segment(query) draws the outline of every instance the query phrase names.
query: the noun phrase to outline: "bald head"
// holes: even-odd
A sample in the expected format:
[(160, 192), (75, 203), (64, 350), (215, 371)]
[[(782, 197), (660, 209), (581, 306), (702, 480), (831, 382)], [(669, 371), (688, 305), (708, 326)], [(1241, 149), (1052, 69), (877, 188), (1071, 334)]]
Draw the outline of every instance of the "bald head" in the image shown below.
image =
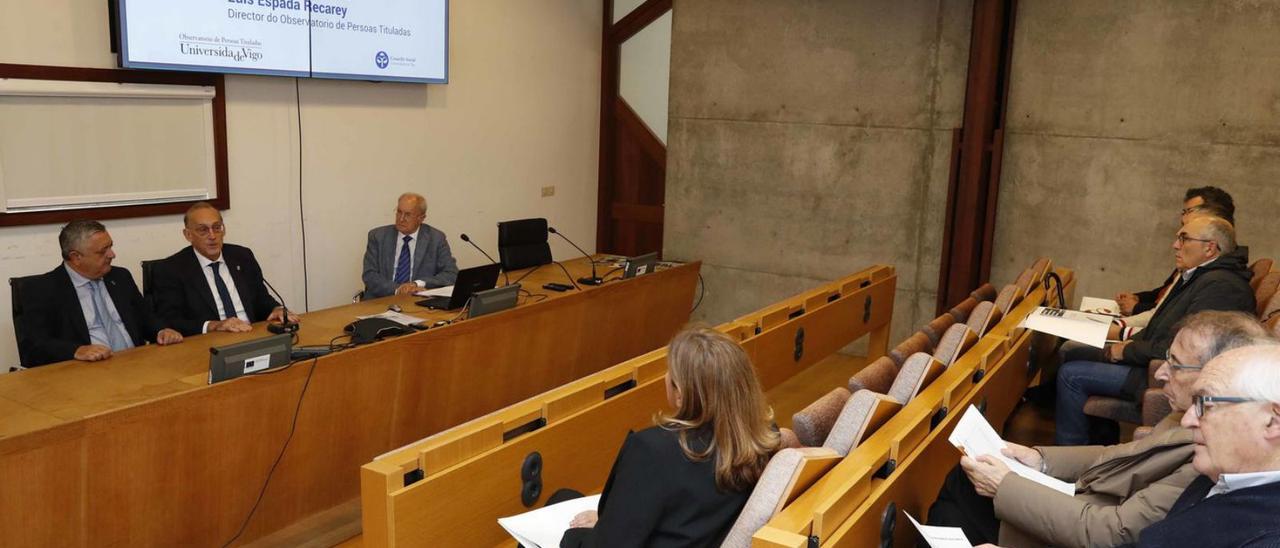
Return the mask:
[(1273, 341), (1258, 341), (1262, 344), (1229, 350), (1208, 363), (1195, 383), (1193, 393), (1200, 403), (1184, 414), (1182, 424), (1193, 431), (1195, 446), (1193, 465), (1196, 470), (1215, 480), (1222, 474), (1280, 471), (1280, 346)]
[(425, 218), (427, 207), (426, 199), (420, 194), (408, 192), (401, 195), (398, 199), (396, 212), (395, 227), (402, 234), (411, 235), (418, 231)]

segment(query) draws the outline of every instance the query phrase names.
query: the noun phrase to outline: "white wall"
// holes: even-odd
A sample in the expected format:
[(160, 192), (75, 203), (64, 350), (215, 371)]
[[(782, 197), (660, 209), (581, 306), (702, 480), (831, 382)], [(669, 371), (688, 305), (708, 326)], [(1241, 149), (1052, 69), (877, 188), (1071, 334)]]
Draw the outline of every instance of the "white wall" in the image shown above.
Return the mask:
[[(446, 231), (461, 267), (483, 264), (485, 259), (456, 237), (464, 231), (494, 254), (497, 220), (542, 215), (588, 250), (594, 249), (597, 182), (601, 5), (598, 0), (544, 3), (491, 0), (454, 0), (450, 6), (450, 84), (420, 85), (314, 80), (300, 80), (303, 213), (306, 228), (307, 294), (311, 310), (343, 304), (360, 288), (360, 263), (369, 227), (391, 223), (395, 197), (408, 189), (427, 195), (430, 203), (427, 222)], [(228, 76), (226, 85), (231, 207), (225, 214), (229, 241), (253, 247), (267, 275), (295, 308), (304, 308), (304, 274), (299, 209), (299, 119), (293, 78)], [(82, 0), (0, 1), (0, 63), (115, 68), (115, 56), (110, 53), (106, 3)], [(106, 222), (116, 243), (117, 265), (130, 269), (138, 279), (140, 260), (164, 257), (183, 246), (180, 215)], [(59, 264), (55, 225), (0, 228), (0, 276), (7, 277), (44, 272)], [(0, 366), (18, 363), (10, 314), (0, 314)], [(551, 245), (557, 258), (571, 258), (577, 251), (555, 240)], [(8, 285), (0, 286), (0, 311), (11, 307)], [(541, 186), (556, 185), (554, 197), (540, 198)], [(56, 161), (75, 161), (75, 151), (61, 151)]]

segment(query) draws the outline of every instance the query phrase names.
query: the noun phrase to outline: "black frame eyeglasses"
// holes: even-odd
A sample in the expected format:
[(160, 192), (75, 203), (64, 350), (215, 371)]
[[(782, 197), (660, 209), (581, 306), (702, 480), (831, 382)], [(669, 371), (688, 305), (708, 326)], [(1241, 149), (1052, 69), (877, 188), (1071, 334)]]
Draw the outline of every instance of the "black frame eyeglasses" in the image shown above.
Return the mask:
[(1252, 398), (1229, 396), (1215, 396), (1197, 395), (1193, 397), (1193, 409), (1195, 410), (1197, 418), (1203, 418), (1207, 403), (1210, 408), (1218, 404), (1225, 404), (1255, 402), (1260, 400)]

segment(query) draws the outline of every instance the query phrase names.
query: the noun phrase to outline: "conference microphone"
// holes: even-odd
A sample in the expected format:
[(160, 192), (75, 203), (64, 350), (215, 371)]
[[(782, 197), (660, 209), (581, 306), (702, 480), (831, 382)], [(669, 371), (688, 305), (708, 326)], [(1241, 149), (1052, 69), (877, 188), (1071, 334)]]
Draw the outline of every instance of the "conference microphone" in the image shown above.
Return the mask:
[[(469, 238), (468, 234), (462, 233), (460, 236), (461, 240), (470, 244), (494, 264), (500, 263), (487, 253)], [(502, 271), (504, 279), (504, 286), (508, 286), (511, 285), (507, 271), (503, 268)]]
[(596, 263), (592, 257), (568, 238), (558, 231), (553, 227), (548, 227), (548, 232), (559, 236), (569, 243), (591, 261), (592, 271), (592, 275), (589, 277), (578, 278), (577, 282), (586, 285), (591, 285), (593, 286), (602, 284), (603, 280), (597, 276), (596, 269)]
[(275, 334), (292, 333), (297, 332), (300, 327), (299, 323), (289, 321), (289, 313), (283, 297), (264, 277), (262, 280), (265, 285), (279, 300), (281, 304), (283, 315), (282, 321), (279, 324), (269, 323), (267, 327), (268, 331)]

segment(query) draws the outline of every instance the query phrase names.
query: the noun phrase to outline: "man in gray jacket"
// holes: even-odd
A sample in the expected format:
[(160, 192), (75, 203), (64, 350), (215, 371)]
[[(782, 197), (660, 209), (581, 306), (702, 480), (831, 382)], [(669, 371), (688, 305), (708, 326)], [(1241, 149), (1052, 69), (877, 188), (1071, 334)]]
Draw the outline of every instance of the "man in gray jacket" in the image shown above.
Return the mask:
[(395, 214), (395, 224), (369, 230), (367, 246), (363, 261), (364, 298), (368, 299), (397, 294), (408, 294), (423, 288), (441, 287), (455, 284), (458, 269), (444, 233), (424, 223), (427, 207), (425, 197), (414, 193), (405, 193), (399, 197)]
[(952, 472), (927, 517), (931, 525), (960, 526), (974, 543), (997, 541), (1006, 547), (1055, 545), (1060, 547), (1109, 546), (1135, 542), (1142, 529), (1163, 517), (1197, 473), (1192, 467), (1193, 444), (1191, 433), (1178, 424), (1183, 412), (1191, 406), (1191, 390), (1203, 364), (1228, 349), (1249, 346), (1268, 337), (1266, 330), (1251, 316), (1236, 312), (1205, 311), (1185, 318), (1156, 377), (1165, 381), (1164, 392), (1174, 410), (1144, 438), (1116, 446), (1026, 447), (1010, 443), (1004, 454), (1059, 479), (1076, 482), (1074, 498), (1011, 473), (1003, 463), (989, 456), (961, 459), (962, 474)]

